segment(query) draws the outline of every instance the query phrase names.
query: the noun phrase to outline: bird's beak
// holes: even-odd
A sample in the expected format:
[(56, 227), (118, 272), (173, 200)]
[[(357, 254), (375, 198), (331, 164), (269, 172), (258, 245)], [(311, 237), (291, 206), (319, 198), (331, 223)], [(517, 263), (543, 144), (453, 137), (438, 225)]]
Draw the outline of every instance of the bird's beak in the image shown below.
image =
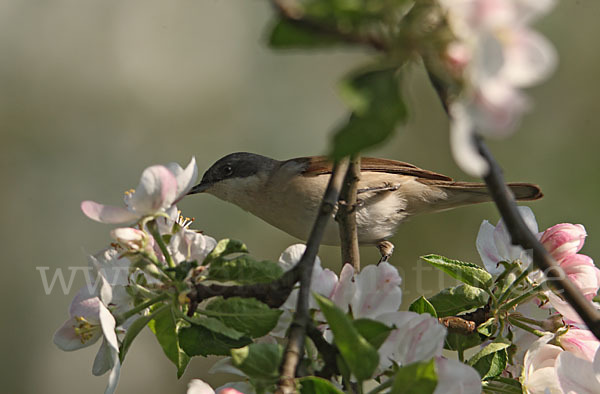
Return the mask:
[(188, 195), (202, 193), (209, 189), (211, 185), (209, 182), (204, 182), (204, 181), (199, 184), (193, 187), (187, 194)]

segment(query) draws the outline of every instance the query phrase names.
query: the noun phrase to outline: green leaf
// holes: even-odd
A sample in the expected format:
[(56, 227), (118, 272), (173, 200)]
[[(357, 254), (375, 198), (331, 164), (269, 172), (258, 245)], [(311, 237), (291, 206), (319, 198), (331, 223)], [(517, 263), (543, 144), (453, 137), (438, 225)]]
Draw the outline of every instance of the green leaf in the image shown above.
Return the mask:
[(175, 280), (183, 281), (188, 275), (189, 271), (197, 267), (198, 263), (195, 261), (184, 261), (179, 263), (176, 267), (170, 267), (165, 269), (165, 271), (170, 272), (175, 272)]
[(150, 321), (148, 325), (155, 335), (165, 354), (175, 365), (177, 368), (177, 377), (180, 378), (183, 374), (189, 362), (190, 358), (180, 347), (178, 333), (181, 326), (181, 322), (178, 322), (171, 307), (163, 310), (154, 317), (154, 319)]
[(230, 260), (219, 258), (211, 262), (207, 279), (223, 282), (233, 282), (239, 284), (267, 283), (277, 279), (283, 274), (283, 270), (278, 264), (268, 261), (257, 261), (249, 256), (244, 255)]
[(486, 346), (468, 360), (468, 364), (478, 371), (482, 379), (488, 379), (500, 375), (506, 367), (507, 361), (508, 360), (507, 349), (512, 343), (501, 337), (499, 337), (494, 341)]
[(240, 241), (229, 239), (221, 239), (215, 247), (204, 260), (203, 265), (205, 265), (218, 258), (226, 256), (231, 254), (238, 253), (248, 253), (248, 250), (245, 244)]
[(399, 369), (395, 376), (392, 388), (390, 393), (395, 394), (430, 394), (434, 392), (438, 381), (435, 369), (435, 364), (433, 358), (429, 361), (425, 362), (414, 363)]
[(507, 378), (499, 376), (492, 379), (482, 382), (482, 393), (498, 393), (515, 394), (519, 394), (523, 393), (523, 389), (521, 383), (516, 379)]
[(238, 339), (233, 339), (210, 330), (201, 326), (196, 325), (186, 328), (182, 328), (179, 333), (179, 340), (180, 346), (188, 356), (199, 356), (218, 355), (225, 356), (230, 355), (231, 348), (237, 348), (245, 346), (253, 342), (249, 337), (242, 337)]
[(448, 332), (444, 344), (444, 348), (448, 350), (455, 350), (453, 351), (466, 350), (478, 346), (483, 342), (479, 334), (477, 333), (473, 333), (468, 335), (464, 335), (456, 333)]
[(271, 32), (268, 41), (270, 47), (276, 49), (305, 48), (318, 48), (327, 47), (338, 44), (344, 44), (345, 42), (334, 36), (320, 33), (313, 29), (307, 28), (302, 25), (286, 19), (278, 19)]
[(485, 306), (488, 301), (488, 295), (484, 290), (470, 285), (463, 284), (455, 287), (445, 289), (430, 298), (429, 301), (435, 309), (439, 317), (453, 316), (469, 310)]
[(313, 292), (314, 296), (329, 324), (334, 336), (334, 341), (342, 357), (354, 375), (360, 382), (369, 379), (373, 374), (379, 362), (379, 356), (377, 350), (360, 334), (353, 324), (352, 320), (340, 309), (334, 305), (332, 301), (327, 298)]
[(364, 337), (374, 348), (378, 349), (385, 341), (389, 335), (393, 328), (389, 327), (381, 322), (374, 320), (364, 318), (352, 321), (354, 326), (360, 335)]
[(477, 328), (477, 332), (487, 337), (489, 337), (493, 335), (497, 330), (497, 323), (495, 318), (491, 317), (483, 323), (478, 326)]
[(417, 313), (422, 314), (427, 313), (434, 317), (438, 317), (435, 307), (424, 297), (422, 296), (416, 300), (410, 305), (409, 310)]
[(317, 377), (313, 376), (309, 376), (298, 379), (298, 381), (300, 384), (300, 394), (344, 394), (336, 387), (329, 381), (322, 378)]
[(358, 73), (345, 80), (340, 87), (340, 93), (343, 99), (352, 110), (349, 120), (336, 131), (333, 140), (333, 146), (330, 156), (337, 160), (350, 155), (355, 154), (381, 143), (391, 136), (398, 124), (406, 119), (407, 113), (405, 105), (401, 97), (397, 72), (397, 67), (389, 67), (383, 69), (369, 70)]
[(247, 298), (233, 297), (225, 299), (221, 297), (217, 297), (209, 303), (204, 310), (200, 310), (197, 312), (219, 320), (227, 326), (254, 338), (261, 337), (269, 333), (276, 325), (283, 310), (271, 309), (265, 304), (253, 298)]
[(164, 305), (160, 308), (159, 308), (152, 313), (141, 317), (137, 319), (131, 324), (127, 330), (120, 347), (119, 351), (119, 355), (121, 363), (123, 363), (125, 357), (133, 341), (141, 331), (156, 315), (169, 307), (168, 305)]
[(185, 319), (189, 322), (193, 324), (202, 326), (212, 331), (216, 332), (233, 339), (238, 339), (244, 336), (245, 334), (225, 325), (222, 321), (215, 318), (209, 317), (193, 317)]
[(276, 383), (279, 377), (279, 368), (283, 353), (283, 349), (280, 345), (263, 343), (259, 344), (255, 343), (245, 347), (231, 350), (232, 361), (233, 365), (242, 371), (251, 379), (255, 386), (264, 388)]
[(446, 258), (442, 256), (432, 254), (430, 255), (420, 257), (425, 261), (440, 269), (461, 282), (483, 289), (489, 289), (493, 282), (491, 274), (474, 264)]

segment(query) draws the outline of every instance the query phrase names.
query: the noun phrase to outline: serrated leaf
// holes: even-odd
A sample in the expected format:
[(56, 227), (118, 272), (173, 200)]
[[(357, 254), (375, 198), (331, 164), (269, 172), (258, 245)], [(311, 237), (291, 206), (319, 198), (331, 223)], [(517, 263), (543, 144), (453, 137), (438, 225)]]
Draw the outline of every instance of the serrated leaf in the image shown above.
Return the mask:
[(468, 360), (468, 364), (478, 371), (482, 379), (488, 379), (499, 375), (506, 368), (507, 360), (508, 360), (507, 349), (511, 344), (511, 343), (503, 338), (499, 337), (494, 341), (486, 346)]
[(223, 282), (233, 282), (239, 284), (267, 283), (278, 279), (283, 273), (282, 268), (276, 263), (269, 261), (255, 261), (252, 257), (244, 255), (233, 259), (228, 260), (220, 258), (215, 259), (211, 262), (207, 279)]
[(421, 296), (410, 305), (409, 310), (417, 313), (422, 314), (427, 313), (434, 317), (438, 317), (435, 307), (428, 301), (425, 297)]
[(271, 31), (268, 41), (270, 47), (276, 49), (307, 48), (316, 48), (329, 47), (333, 45), (338, 45), (346, 43), (333, 35), (321, 34), (313, 29), (307, 28), (302, 25), (286, 19), (278, 19)]
[(205, 265), (216, 259), (232, 254), (237, 253), (248, 253), (248, 250), (246, 246), (243, 242), (237, 240), (227, 239), (221, 239), (217, 244), (214, 249), (210, 252), (203, 262), (203, 265)]
[(464, 284), (454, 287), (445, 289), (433, 296), (429, 298), (429, 302), (433, 305), (437, 313), (438, 317), (454, 316), (461, 313), (477, 308), (485, 306), (488, 300), (488, 294), (482, 289), (469, 285)]
[(156, 315), (169, 307), (168, 305), (165, 305), (161, 308), (157, 309), (152, 313), (141, 317), (135, 320), (128, 328), (121, 344), (119, 351), (119, 355), (121, 363), (123, 362), (126, 355), (133, 341), (141, 331)]
[(238, 339), (244, 336), (245, 334), (225, 325), (221, 320), (215, 318), (209, 317), (193, 317), (191, 318), (187, 318), (187, 321), (193, 324), (202, 326), (210, 330), (221, 334), (233, 339)]
[(245, 346), (253, 342), (249, 337), (242, 337), (238, 339), (233, 339), (210, 330), (201, 326), (195, 325), (190, 327), (182, 328), (179, 333), (179, 340), (180, 346), (188, 356), (198, 356), (219, 355), (223, 356), (230, 355), (231, 348), (237, 348)]
[(279, 368), (283, 353), (283, 349), (279, 344), (255, 343), (241, 348), (231, 350), (232, 364), (243, 372), (254, 382), (264, 387), (274, 383), (279, 379)]
[(440, 269), (461, 282), (483, 289), (489, 289), (493, 282), (492, 275), (475, 264), (450, 259), (442, 256), (432, 254), (430, 255), (422, 256), (421, 259)]
[(225, 299), (221, 297), (216, 297), (204, 309), (197, 312), (219, 320), (227, 326), (254, 338), (260, 337), (269, 333), (276, 325), (283, 310), (271, 309), (265, 304), (253, 298), (247, 298), (233, 297)]
[(379, 348), (385, 341), (389, 335), (393, 328), (389, 327), (381, 322), (374, 320), (368, 319), (362, 318), (364, 319), (358, 319), (353, 321), (353, 325), (357, 330), (375, 349), (379, 349)]
[(329, 155), (334, 159), (338, 159), (355, 154), (381, 143), (393, 134), (397, 125), (406, 119), (407, 111), (404, 103), (401, 97), (397, 72), (397, 67), (379, 69), (363, 71), (351, 76), (340, 85), (340, 93), (343, 99), (352, 110), (349, 120), (336, 131), (333, 138), (333, 147)]
[(429, 360), (431, 361), (414, 363), (404, 367), (400, 368), (396, 374), (390, 393), (395, 394), (430, 394), (434, 392), (438, 382), (437, 375), (435, 368), (435, 364), (433, 359)]
[(363, 381), (369, 379), (373, 374), (379, 363), (379, 356), (377, 351), (358, 331), (354, 326), (352, 321), (342, 310), (335, 306), (331, 300), (318, 294), (314, 293), (313, 294), (333, 333), (335, 343), (342, 357), (358, 381)]
[(313, 376), (309, 376), (298, 379), (300, 386), (300, 394), (344, 394), (336, 387), (329, 381), (322, 378), (317, 377)]
[(177, 377), (180, 378), (183, 374), (189, 362), (190, 358), (180, 347), (178, 334), (181, 323), (176, 319), (172, 309), (168, 308), (163, 310), (155, 315), (154, 319), (150, 321), (148, 325), (155, 335), (167, 358), (173, 362), (177, 368)]

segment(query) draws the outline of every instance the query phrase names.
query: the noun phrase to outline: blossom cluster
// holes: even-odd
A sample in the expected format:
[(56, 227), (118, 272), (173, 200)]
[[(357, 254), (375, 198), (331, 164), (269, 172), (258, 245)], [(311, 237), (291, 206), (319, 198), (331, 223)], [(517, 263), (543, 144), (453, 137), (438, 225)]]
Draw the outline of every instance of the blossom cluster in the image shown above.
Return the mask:
[(471, 175), (482, 177), (487, 171), (487, 165), (473, 147), (473, 133), (496, 137), (503, 137), (511, 133), (517, 126), (523, 113), (531, 107), (528, 99), (520, 90), (538, 83), (544, 79), (554, 70), (557, 58), (553, 46), (542, 36), (529, 26), (554, 6), (554, 0), (437, 0), (447, 14), (447, 19), (455, 39), (446, 49), (445, 56), (450, 67), (464, 81), (464, 88), (459, 98), (450, 107), (452, 121), (451, 134), (451, 144), (456, 162)]
[[(158, 165), (147, 168), (143, 173), (138, 187), (125, 193), (125, 207), (109, 206), (90, 201), (82, 201), (81, 208), (85, 215), (94, 220), (105, 223), (124, 223), (136, 221), (136, 226), (113, 229), (110, 233), (116, 243), (88, 258), (92, 279), (74, 296), (69, 311), (70, 318), (54, 334), (54, 342), (61, 350), (70, 351), (90, 346), (102, 338), (102, 342), (94, 362), (92, 371), (94, 375), (101, 375), (110, 371), (106, 394), (115, 391), (121, 369), (123, 341), (132, 323), (141, 316), (150, 315), (150, 307), (167, 298), (168, 294), (163, 292), (163, 280), (168, 277), (164, 270), (170, 266), (176, 266), (185, 261), (203, 261), (216, 244), (215, 239), (188, 228), (191, 221), (180, 217), (175, 203), (185, 195), (193, 185), (197, 177), (196, 163), (193, 158), (185, 169), (174, 163), (164, 166)], [(170, 240), (166, 245), (159, 245), (149, 228), (154, 223), (160, 240), (167, 236)]]
[[(524, 390), (529, 393), (597, 393), (600, 386), (600, 341), (588, 330), (572, 307), (557, 294), (550, 289), (540, 293), (534, 301), (519, 306), (516, 311), (529, 315), (543, 315), (542, 311), (549, 309), (552, 314), (539, 324), (544, 331), (534, 331), (540, 338), (526, 332), (521, 332), (519, 340), (515, 341), (519, 346), (523, 347), (514, 363), (522, 368), (521, 380)], [(536, 219), (529, 208), (520, 207), (521, 214), (530, 229), (538, 235), (540, 241), (552, 255), (562, 269), (566, 277), (571, 280), (588, 300), (592, 300), (600, 288), (600, 271), (590, 257), (579, 253), (584, 243), (586, 232), (582, 225), (565, 223), (555, 225), (538, 234)], [(518, 261), (527, 269), (531, 262), (531, 255), (518, 246), (512, 245), (505, 226), (502, 220), (495, 226), (483, 221), (477, 240), (477, 247), (486, 268), (491, 274), (500, 275), (504, 270), (504, 266), (499, 263)], [(528, 279), (535, 283), (545, 279), (540, 271), (530, 269)], [(529, 322), (536, 322), (529, 317)]]

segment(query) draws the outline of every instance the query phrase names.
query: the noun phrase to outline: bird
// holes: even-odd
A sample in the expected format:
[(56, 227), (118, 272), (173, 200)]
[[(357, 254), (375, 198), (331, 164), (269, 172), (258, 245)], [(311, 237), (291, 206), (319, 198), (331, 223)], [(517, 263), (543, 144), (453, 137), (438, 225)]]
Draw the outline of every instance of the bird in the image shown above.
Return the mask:
[[(331, 160), (324, 156), (300, 157), (282, 161), (249, 152), (235, 152), (220, 158), (204, 173), (201, 181), (190, 190), (188, 194), (207, 193), (234, 204), (298, 239), (307, 241), (333, 168)], [(492, 200), (485, 184), (481, 183), (455, 181), (449, 177), (405, 162), (388, 159), (364, 157), (360, 161), (361, 168), (357, 194), (356, 217), (358, 240), (360, 245), (376, 245), (382, 256), (382, 261), (386, 261), (392, 254), (394, 246), (388, 239), (393, 236), (400, 224), (416, 215), (443, 211), (463, 206)], [(509, 183), (508, 186), (518, 201), (537, 200), (543, 196), (540, 187), (529, 183)], [(331, 221), (326, 226), (322, 244), (335, 246), (340, 244), (338, 225)]]

